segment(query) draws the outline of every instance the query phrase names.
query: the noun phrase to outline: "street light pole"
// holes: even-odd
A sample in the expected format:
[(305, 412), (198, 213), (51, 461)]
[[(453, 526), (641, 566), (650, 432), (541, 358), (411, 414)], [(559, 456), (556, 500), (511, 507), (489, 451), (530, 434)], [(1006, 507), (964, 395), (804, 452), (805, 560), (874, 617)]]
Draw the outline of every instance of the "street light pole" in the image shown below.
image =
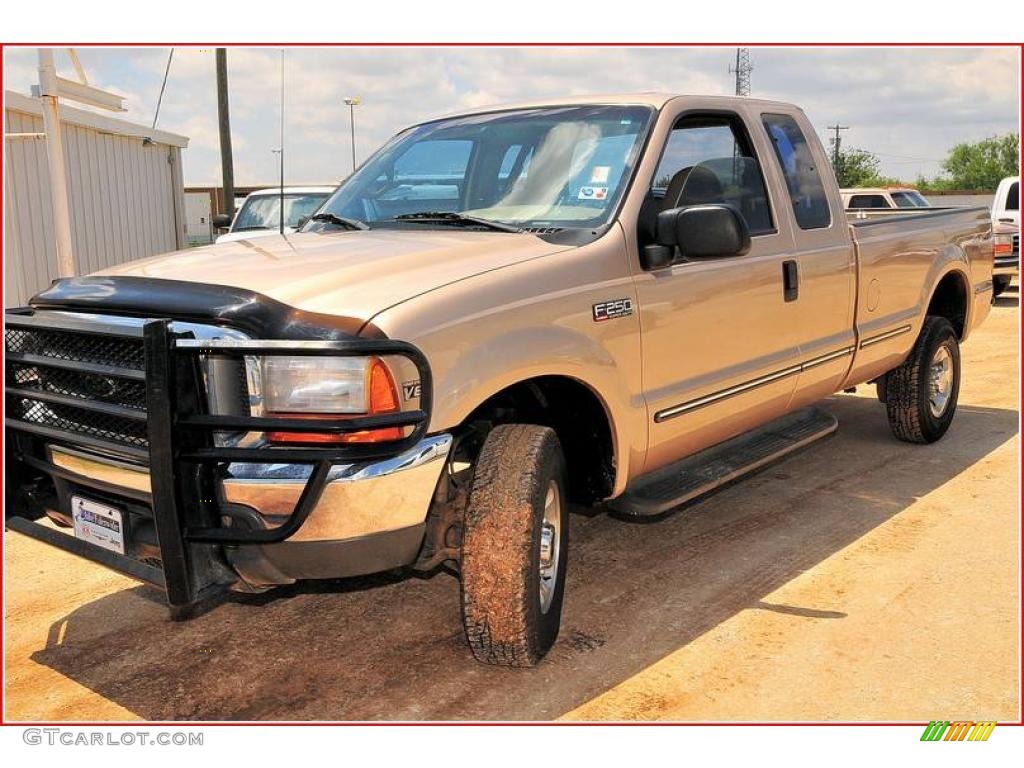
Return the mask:
[(351, 154), (352, 152), (352, 170), (355, 171), (356, 167), (356, 150), (355, 139), (354, 116), (354, 107), (361, 103), (361, 97), (349, 97), (344, 99), (344, 103), (349, 106), (350, 110)]

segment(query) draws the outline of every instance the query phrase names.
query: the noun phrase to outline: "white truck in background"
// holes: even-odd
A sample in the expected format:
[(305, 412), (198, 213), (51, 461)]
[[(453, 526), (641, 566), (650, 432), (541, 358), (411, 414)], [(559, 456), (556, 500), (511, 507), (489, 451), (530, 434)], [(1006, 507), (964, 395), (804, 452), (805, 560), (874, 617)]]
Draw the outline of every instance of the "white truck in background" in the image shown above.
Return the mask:
[(332, 186), (312, 186), (308, 187), (279, 187), (257, 190), (250, 193), (232, 218), (231, 214), (219, 214), (211, 220), (216, 228), (229, 230), (216, 238), (216, 244), (270, 235), (279, 234), (282, 197), (284, 206), (284, 234), (292, 234), (299, 228), (300, 220), (310, 217), (337, 188)]
[(1004, 178), (998, 186), (992, 208), (992, 219), (994, 246), (993, 295), (998, 296), (1008, 288), (1013, 278), (1019, 275), (1019, 240), (1020, 218), (1019, 191), (1019, 176)]
[(873, 210), (887, 210), (932, 207), (932, 203), (916, 189), (908, 187), (876, 187), (866, 188), (844, 188), (840, 190), (844, 208), (848, 211)]

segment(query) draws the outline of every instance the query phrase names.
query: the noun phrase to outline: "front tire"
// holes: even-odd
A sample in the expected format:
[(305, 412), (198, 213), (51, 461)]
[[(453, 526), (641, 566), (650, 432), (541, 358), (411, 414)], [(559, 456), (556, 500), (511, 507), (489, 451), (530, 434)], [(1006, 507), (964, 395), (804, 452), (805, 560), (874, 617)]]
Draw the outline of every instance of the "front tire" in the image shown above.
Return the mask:
[(554, 644), (559, 630), (569, 544), (565, 461), (555, 431), (536, 425), (504, 425), (495, 427), (487, 437), (476, 462), (474, 478), (464, 522), (460, 570), (462, 614), (466, 637), (476, 660), (489, 664), (519, 667), (535, 666)]
[(960, 384), (960, 356), (958, 338), (950, 322), (944, 317), (928, 316), (909, 356), (903, 364), (885, 374), (885, 400), (889, 423), (894, 436), (903, 441), (924, 444), (938, 441), (949, 428), (955, 414)]

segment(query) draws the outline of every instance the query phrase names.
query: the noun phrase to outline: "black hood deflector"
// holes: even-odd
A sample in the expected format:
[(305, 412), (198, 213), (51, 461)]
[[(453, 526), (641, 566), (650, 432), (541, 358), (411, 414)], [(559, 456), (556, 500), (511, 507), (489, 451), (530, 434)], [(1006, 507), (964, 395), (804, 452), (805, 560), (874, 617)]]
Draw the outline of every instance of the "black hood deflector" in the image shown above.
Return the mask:
[(164, 318), (226, 326), (240, 330), (254, 338), (306, 340), (340, 340), (351, 339), (360, 335), (364, 338), (385, 338), (377, 328), (360, 319), (303, 311), (256, 292), (229, 286), (173, 280), (126, 276), (69, 278), (57, 280), (30, 300), (32, 308), (71, 310), (132, 316)]

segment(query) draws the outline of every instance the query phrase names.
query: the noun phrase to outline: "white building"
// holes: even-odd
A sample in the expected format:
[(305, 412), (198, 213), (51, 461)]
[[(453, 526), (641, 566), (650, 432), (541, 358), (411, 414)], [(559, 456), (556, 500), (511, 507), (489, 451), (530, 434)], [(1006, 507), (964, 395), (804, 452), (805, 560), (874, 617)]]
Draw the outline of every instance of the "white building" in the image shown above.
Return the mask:
[[(186, 137), (61, 104), (60, 109), (64, 146), (73, 245), (77, 274), (87, 274), (101, 268), (186, 246), (186, 218), (180, 151), (189, 144)], [(58, 275), (45, 140), (23, 136), (5, 138), (4, 187), (4, 306), (20, 306)], [(4, 134), (43, 134), (43, 123), (39, 100), (7, 90), (4, 95)]]

